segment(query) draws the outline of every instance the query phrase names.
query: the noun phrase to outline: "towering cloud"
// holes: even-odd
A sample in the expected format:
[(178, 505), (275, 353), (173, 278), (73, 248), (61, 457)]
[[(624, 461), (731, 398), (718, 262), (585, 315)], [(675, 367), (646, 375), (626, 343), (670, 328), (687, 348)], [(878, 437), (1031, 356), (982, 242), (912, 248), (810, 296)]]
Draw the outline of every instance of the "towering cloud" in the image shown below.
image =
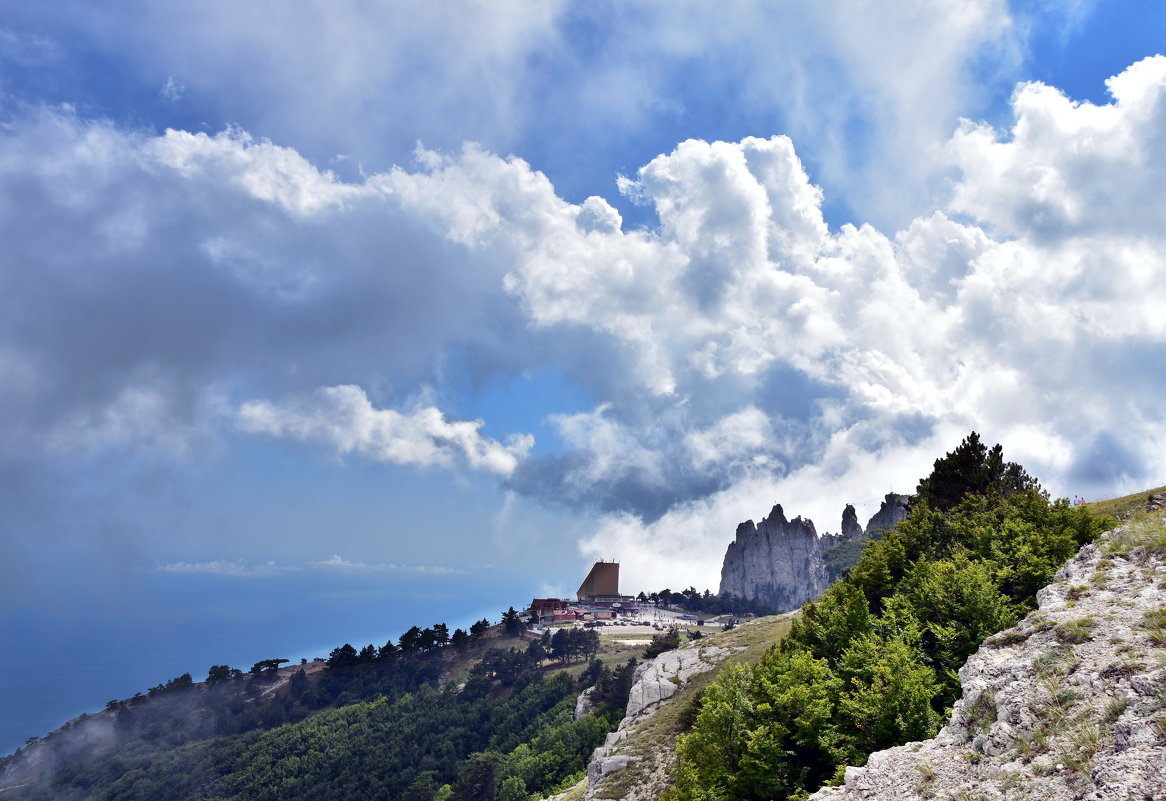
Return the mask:
[[(959, 177), (946, 203), (891, 234), (867, 225), (826, 226), (822, 197), (788, 137), (683, 142), (621, 181), (622, 196), (655, 211), (654, 226), (629, 226), (607, 198), (564, 201), (549, 178), (517, 157), (502, 158), (472, 144), (455, 153), (418, 149), (414, 164), (344, 181), (292, 149), (232, 129), (213, 136), (175, 131), (152, 137), (50, 108), (29, 112), (3, 130), (0, 226), (10, 254), (0, 266), (6, 288), (0, 320), (0, 373), (11, 390), (0, 400), (15, 432), (3, 446), (6, 462), (153, 444), (158, 459), (191, 453), (230, 430), (318, 444), (332, 452), (403, 465), (477, 469), (502, 477), (511, 489), (558, 504), (607, 512), (586, 547), (600, 556), (670, 539), (668, 558), (685, 571), (721, 549), (735, 522), (782, 500), (817, 519), (830, 519), (846, 492), (877, 498), (891, 490), (908, 491), (928, 459), (976, 426), (1060, 493), (1140, 481), (1161, 467), (1162, 315), (1161, 148), (1166, 58), (1141, 61), (1111, 80), (1112, 104), (1075, 103), (1049, 87), (1029, 83), (1016, 92), (1010, 132), (966, 122), (946, 146)], [(452, 368), (480, 383), (551, 368), (593, 402), (541, 420), (558, 441), (535, 454), (526, 427), (486, 435), (492, 421), (459, 421)], [(662, 565), (649, 545), (641, 562), (622, 556), (631, 580)]]

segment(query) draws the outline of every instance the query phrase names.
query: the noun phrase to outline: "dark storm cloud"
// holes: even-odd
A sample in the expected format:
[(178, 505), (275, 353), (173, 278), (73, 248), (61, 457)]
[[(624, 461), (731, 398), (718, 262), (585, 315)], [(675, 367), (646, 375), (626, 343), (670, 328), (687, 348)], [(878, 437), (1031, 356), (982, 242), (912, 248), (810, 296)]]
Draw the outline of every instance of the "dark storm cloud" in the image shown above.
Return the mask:
[(0, 269), (0, 366), (22, 380), (1, 400), (15, 429), (35, 438), (70, 417), (101, 414), (130, 386), (156, 393), (175, 427), (193, 424), (201, 413), (207, 387), (266, 394), (359, 379), (372, 385), (399, 377), (408, 384), (435, 376), (445, 343), (487, 328), (482, 321), (510, 315), (498, 271), (482, 258), (469, 270), (459, 250), (395, 213), (391, 203), (378, 200), (322, 224), (306, 224), (274, 205), (215, 182), (185, 180), (145, 158), (137, 140), (70, 116), (48, 112), (4, 136), (7, 156), (0, 164), (0, 233), (7, 247)]
[(1109, 431), (1103, 431), (1095, 436), (1090, 443), (1083, 447), (1069, 473), (1071, 480), (1090, 486), (1119, 486), (1134, 482), (1142, 482), (1148, 480), (1147, 469), (1142, 456)]
[[(285, 396), (341, 383), (360, 383), (380, 408), (397, 405), (426, 385), (440, 382), (447, 347), (463, 341), (475, 353), (489, 353), (494, 364), (513, 364), (525, 328), (501, 284), (502, 266), (488, 253), (474, 258), (381, 195), (366, 192), (335, 213), (308, 217), (233, 182), (237, 178), (166, 160), (174, 155), (156, 152), (167, 140), (132, 134), (63, 110), (35, 110), (0, 130), (0, 242), (0, 415), (6, 427), (0, 446), (0, 481), (0, 548), (6, 569), (21, 570), (32, 544), (100, 538), (121, 557), (160, 528), (181, 530), (184, 507), (202, 507), (185, 472), (213, 457), (242, 400)], [(292, 184), (300, 167), (327, 192), (329, 180), (304, 164), (292, 164)], [(227, 136), (225, 158), (248, 157), (246, 149)], [(278, 183), (281, 153), (272, 153)]]

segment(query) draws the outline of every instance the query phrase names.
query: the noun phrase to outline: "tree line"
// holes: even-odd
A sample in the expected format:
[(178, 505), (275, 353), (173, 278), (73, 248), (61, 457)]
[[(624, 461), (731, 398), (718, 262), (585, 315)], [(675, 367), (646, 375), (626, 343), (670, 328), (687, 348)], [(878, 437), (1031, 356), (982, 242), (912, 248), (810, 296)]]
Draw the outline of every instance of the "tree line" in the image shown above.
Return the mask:
[(481, 675), (500, 680), (504, 684), (509, 685), (519, 676), (528, 671), (542, 668), (546, 660), (552, 660), (562, 665), (593, 658), (599, 650), (600, 636), (596, 630), (569, 628), (558, 628), (552, 633), (550, 629), (545, 629), (540, 639), (530, 641), (525, 649), (509, 648), (489, 648), (471, 671), (473, 675)]
[(640, 592), (637, 598), (641, 603), (654, 602), (661, 608), (678, 608), (686, 612), (719, 615), (725, 614), (738, 615), (752, 614), (758, 616), (774, 614), (778, 611), (774, 606), (761, 599), (749, 599), (739, 597), (732, 593), (714, 594), (707, 588), (702, 592), (691, 586), (681, 591), (673, 591), (667, 588), (651, 593)]
[(439, 785), (433, 782), (413, 788), (419, 792), (404, 795), (408, 801), (530, 801), (562, 792), (584, 777), (591, 752), (602, 743), (607, 733), (618, 725), (626, 708), (637, 662), (633, 658), (613, 670), (594, 658), (576, 681), (577, 688), (590, 688), (593, 710), (576, 721), (566, 707), (561, 710), (559, 720), (541, 731), (528, 743), (521, 744), (509, 752), (490, 750), (472, 753), (461, 765), (455, 782)]

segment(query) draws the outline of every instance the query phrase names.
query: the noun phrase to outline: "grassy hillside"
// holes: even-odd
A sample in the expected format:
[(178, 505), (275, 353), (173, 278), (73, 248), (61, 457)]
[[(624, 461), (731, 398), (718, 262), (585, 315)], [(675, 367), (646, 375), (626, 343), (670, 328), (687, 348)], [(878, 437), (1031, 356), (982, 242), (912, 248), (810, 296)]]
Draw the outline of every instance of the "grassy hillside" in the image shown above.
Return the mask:
[(1084, 505), (1096, 515), (1112, 517), (1116, 519), (1124, 519), (1129, 516), (1145, 509), (1148, 501), (1151, 496), (1166, 494), (1166, 485), (1113, 499), (1091, 502)]

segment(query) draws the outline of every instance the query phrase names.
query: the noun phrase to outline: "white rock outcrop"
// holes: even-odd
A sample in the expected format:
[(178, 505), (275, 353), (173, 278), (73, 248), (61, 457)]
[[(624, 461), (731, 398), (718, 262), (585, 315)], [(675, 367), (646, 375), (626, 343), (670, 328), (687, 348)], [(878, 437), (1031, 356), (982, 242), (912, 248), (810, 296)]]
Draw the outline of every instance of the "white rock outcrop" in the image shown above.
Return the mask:
[[(693, 677), (717, 668), (731, 653), (730, 649), (693, 642), (678, 649), (666, 652), (639, 665), (634, 674), (626, 713), (617, 730), (607, 735), (604, 745), (596, 749), (588, 766), (588, 786), (585, 798), (590, 801), (597, 798), (601, 781), (611, 774), (624, 769), (641, 757), (622, 752), (621, 745), (635, 728), (651, 718), (661, 703), (683, 688)], [(625, 798), (630, 801), (639, 797), (636, 789)], [(649, 787), (637, 788), (647, 793)]]
[(789, 611), (821, 595), (835, 578), (826, 568), (824, 553), (843, 542), (842, 535), (817, 534), (812, 521), (798, 517), (788, 521), (779, 503), (758, 525), (749, 520), (739, 525), (733, 542), (729, 544), (723, 562), (719, 592), (749, 599), (759, 599), (782, 611)]
[(646, 661), (638, 666), (634, 675), (625, 718), (620, 728), (634, 725), (645, 710), (674, 694), (694, 676), (712, 669), (730, 654), (726, 649), (713, 646), (687, 647), (665, 652), (653, 659)]
[(719, 593), (750, 599), (759, 599), (781, 612), (796, 610), (807, 601), (817, 599), (838, 577), (841, 567), (829, 564), (828, 553), (844, 543), (859, 542), (878, 535), (904, 518), (907, 513), (907, 495), (887, 494), (865, 529), (858, 523), (854, 506), (847, 505), (842, 514), (841, 534), (818, 534), (812, 521), (798, 517), (788, 521), (780, 504), (775, 505), (768, 516), (757, 525), (750, 519), (738, 526), (734, 540), (727, 548), (722, 567)]
[(578, 697), (574, 713), (574, 720), (578, 720), (595, 709), (598, 705), (594, 698), (595, 692), (595, 687), (590, 687), (581, 692)]
[(1055, 582), (1038, 593), (1039, 608), (1014, 628), (990, 637), (959, 671), (964, 694), (954, 707), (951, 722), (933, 739), (872, 754), (864, 768), (847, 768), (844, 786), (821, 789), (811, 801), (962, 799), (981, 801), (1127, 801), (1166, 801), (1166, 568), (1160, 555), (1144, 547), (1129, 547), (1128, 531), (1120, 528), (1085, 548), (1058, 572)]

